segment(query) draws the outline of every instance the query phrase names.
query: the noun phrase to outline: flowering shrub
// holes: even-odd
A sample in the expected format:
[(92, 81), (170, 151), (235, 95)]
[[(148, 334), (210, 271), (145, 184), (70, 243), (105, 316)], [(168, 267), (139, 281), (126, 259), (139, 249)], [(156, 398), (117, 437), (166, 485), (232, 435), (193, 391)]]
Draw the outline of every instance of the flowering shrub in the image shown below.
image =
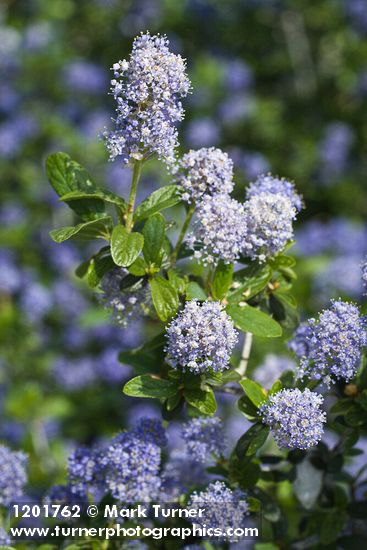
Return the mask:
[[(76, 224), (51, 231), (51, 238), (57, 243), (78, 239), (105, 243), (76, 269), (77, 276), (87, 282), (116, 323), (126, 330), (132, 322), (144, 318), (154, 320), (154, 337), (137, 348), (120, 354), (120, 359), (134, 370), (122, 389), (127, 396), (160, 400), (162, 418), (169, 423), (188, 415), (191, 419), (182, 425), (183, 450), (171, 448), (167, 455), (163, 450), (169, 438), (158, 421), (144, 419), (134, 428), (116, 435), (111, 441), (89, 448), (79, 448), (69, 457), (69, 485), (49, 493), (99, 500), (108, 496), (121, 503), (180, 499), (192, 506), (202, 502), (214, 502), (209, 523), (243, 525), (248, 514), (260, 510), (276, 537), (290, 542), (293, 535), (281, 534), (282, 510), (268, 486), (269, 482), (295, 480), (295, 494), (305, 509), (316, 512), (319, 505), (330, 518), (341, 513), (340, 536), (346, 534), (348, 514), (357, 504), (352, 493), (338, 498), (344, 456), (353, 455), (360, 429), (366, 423), (364, 395), (367, 383), (362, 357), (366, 339), (366, 321), (354, 303), (332, 301), (330, 308), (297, 329), (296, 303), (291, 293), (295, 277), (295, 260), (289, 253), (294, 237), (293, 222), (304, 204), (293, 182), (268, 174), (259, 175), (248, 187), (243, 203), (230, 196), (235, 190), (232, 160), (218, 148), (192, 150), (177, 159), (178, 133), (175, 124), (182, 119), (184, 111), (180, 101), (191, 89), (183, 59), (170, 52), (167, 38), (146, 33), (135, 39), (130, 60), (114, 64), (112, 86), (117, 105), (116, 129), (103, 135), (112, 161), (121, 156), (131, 171), (131, 185), (127, 198), (106, 190), (66, 153), (52, 153), (46, 161), (49, 181), (61, 200), (75, 212)], [(296, 333), (288, 346), (301, 358), (298, 368), (289, 360), (276, 373), (274, 382), (265, 389), (247, 373), (252, 337), (280, 338), (284, 330)], [(243, 415), (243, 434), (232, 449), (226, 449), (225, 435), (217, 409), (217, 395), (238, 395), (237, 407)], [(171, 180), (137, 204), (138, 186), (148, 160), (155, 156), (169, 166)], [(182, 203), (187, 215), (174, 237), (166, 211)], [(338, 445), (328, 447), (322, 441), (325, 423), (341, 435)], [(315, 533), (325, 541), (325, 524), (319, 532), (307, 518), (295, 539)], [(306, 489), (313, 479), (318, 479), (311, 506)], [(331, 402), (320, 383), (339, 382), (330, 390)], [(242, 353), (236, 357), (233, 351), (242, 332)], [(209, 473), (216, 478), (200, 491)], [(221, 515), (223, 502), (228, 508), (228, 517)], [(184, 461), (192, 473), (185, 476)], [(243, 503), (230, 510), (237, 500)], [(202, 468), (211, 464), (207, 473)]]
[[(363, 73), (355, 74), (364, 59), (356, 37), (365, 33), (362, 7), (322, 1), (326, 24), (311, 5), (302, 14), (280, 2), (247, 2), (232, 11), (214, 1), (171, 3), (92, 0), (89, 4), (54, 1), (27, 6), (22, 32), (22, 7), (14, 6), (13, 27), (0, 23), (3, 80), (0, 84), (0, 152), (5, 202), (0, 208), (0, 233), (5, 245), (0, 251), (0, 323), (5, 360), (0, 362), (0, 439), (0, 544), (34, 548), (37, 544), (12, 542), (6, 513), (12, 501), (115, 503), (119, 506), (156, 501), (208, 508), (205, 524), (216, 527), (253, 525), (261, 515), (262, 539), (241, 544), (258, 550), (286, 548), (361, 548), (365, 547), (366, 487), (366, 310), (366, 226), (335, 214), (365, 216), (365, 202), (358, 182), (363, 180), (363, 98), (366, 92)], [(131, 45), (130, 37), (144, 28), (168, 28), (171, 17), (173, 44), (163, 36), (143, 32), (134, 40), (131, 55), (114, 64), (109, 99), (106, 64)], [(124, 541), (121, 547), (210, 548), (212, 544), (197, 537), (188, 541)], [(267, 49), (266, 63), (248, 50), (249, 66), (239, 55), (232, 30)], [(303, 27), (313, 38), (311, 53), (319, 63), (293, 57), (295, 45), (302, 44)], [(47, 175), (57, 196), (45, 187), (39, 157), (47, 151)], [(352, 59), (353, 71), (337, 72), (342, 59)], [(282, 34), (285, 52), (268, 46)], [(234, 540), (220, 539), (212, 546), (227, 549)], [(103, 541), (102, 548), (120, 548), (118, 541)], [(34, 24), (36, 10), (44, 11), (45, 20)], [(74, 523), (93, 527), (95, 523), (84, 518)], [(188, 52), (188, 69), (178, 50)], [(62, 32), (67, 52), (59, 52)], [(323, 211), (323, 219), (303, 220)], [(180, 28), (179, 13), (185, 13), (185, 26)], [(59, 545), (76, 547), (68, 538)], [(343, 16), (351, 27), (339, 27)], [(89, 547), (90, 540), (80, 540), (80, 546)], [(211, 38), (201, 21), (209, 23)], [(54, 242), (46, 236), (50, 225)], [(34, 78), (44, 69), (46, 78)]]

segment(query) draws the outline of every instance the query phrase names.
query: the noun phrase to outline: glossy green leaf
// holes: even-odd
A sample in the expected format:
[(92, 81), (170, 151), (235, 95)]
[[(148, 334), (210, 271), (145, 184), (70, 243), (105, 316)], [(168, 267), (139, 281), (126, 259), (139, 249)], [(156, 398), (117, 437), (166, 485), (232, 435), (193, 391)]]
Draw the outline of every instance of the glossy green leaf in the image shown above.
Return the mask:
[(177, 311), (179, 303), (178, 295), (176, 290), (167, 280), (160, 276), (157, 276), (150, 280), (150, 286), (153, 303), (159, 318), (164, 322), (165, 322), (175, 315)]
[(237, 304), (243, 301), (245, 301), (256, 295), (264, 289), (270, 280), (272, 273), (271, 269), (268, 265), (260, 266), (256, 264), (249, 267), (238, 271), (234, 273), (233, 278), (234, 282), (227, 298), (230, 304)]
[(146, 272), (147, 266), (146, 262), (145, 262), (144, 258), (140, 257), (138, 257), (129, 267), (128, 269), (129, 273), (135, 276), (144, 276)]
[(123, 267), (129, 267), (136, 259), (142, 250), (144, 242), (144, 236), (136, 232), (129, 233), (123, 225), (116, 225), (113, 230), (111, 240), (111, 255), (116, 265)]
[(165, 237), (165, 220), (161, 213), (156, 213), (148, 218), (143, 229), (144, 242), (143, 253), (144, 257), (147, 263), (155, 263), (156, 265), (160, 265), (162, 256), (162, 248)]
[(54, 230), (50, 232), (50, 236), (55, 242), (60, 243), (70, 239), (75, 240), (92, 240), (98, 238), (109, 240), (112, 221), (111, 217), (105, 215), (105, 217), (78, 224), (75, 226), (69, 226)]
[(213, 415), (216, 411), (217, 407), (214, 392), (211, 390), (206, 391), (198, 389), (186, 389), (185, 387), (184, 394), (185, 398), (187, 402), (193, 407), (198, 410), (204, 415)]
[(217, 266), (215, 272), (212, 285), (212, 294), (214, 299), (218, 300), (222, 300), (226, 295), (230, 287), (232, 282), (233, 272), (233, 264), (227, 264), (222, 261), (220, 261)]
[(154, 192), (137, 207), (133, 217), (135, 222), (141, 221), (164, 209), (174, 206), (180, 202), (179, 190), (179, 186), (175, 185), (169, 185), (159, 189)]
[[(93, 192), (98, 188), (84, 168), (78, 163), (72, 160), (70, 156), (65, 153), (60, 152), (52, 154), (47, 158), (46, 165), (46, 170), (49, 181), (56, 192), (60, 197), (72, 192)], [(86, 220), (95, 219), (105, 214), (105, 206), (103, 200), (97, 199), (90, 200), (89, 198), (77, 199), (66, 203), (83, 219)]]
[(267, 399), (267, 395), (265, 391), (261, 386), (261, 385), (254, 381), (248, 378), (247, 378), (239, 382), (245, 392), (247, 396), (256, 407), (259, 407), (261, 403)]
[(86, 200), (90, 201), (95, 200), (101, 200), (105, 202), (113, 204), (119, 208), (121, 212), (126, 212), (127, 205), (124, 199), (115, 194), (111, 192), (100, 189), (90, 189), (92, 190), (76, 191), (69, 192), (64, 195), (60, 197), (60, 200), (68, 203), (79, 200)]
[(162, 379), (148, 374), (135, 377), (126, 383), (123, 389), (123, 391), (126, 395), (136, 397), (159, 398), (169, 398), (176, 394), (177, 390), (177, 385), (175, 381)]
[(184, 294), (186, 289), (187, 284), (184, 278), (179, 275), (174, 271), (170, 269), (167, 273), (169, 281), (174, 288), (176, 289), (179, 294)]
[(292, 257), (287, 255), (281, 254), (280, 254), (272, 258), (269, 263), (272, 267), (277, 269), (280, 268), (287, 268), (294, 267), (296, 264), (296, 260)]
[(256, 419), (258, 414), (258, 409), (248, 397), (247, 395), (244, 395), (238, 400), (237, 405), (240, 411), (247, 417), (251, 419)]
[(248, 305), (242, 307), (234, 305), (231, 305), (226, 308), (227, 313), (232, 319), (236, 327), (245, 332), (250, 332), (257, 336), (270, 337), (278, 337), (282, 335), (282, 328), (276, 321), (266, 314), (259, 310)]
[(236, 446), (235, 451), (238, 457), (246, 456), (250, 456), (256, 453), (257, 450), (263, 446), (268, 436), (270, 430), (269, 427), (261, 423), (256, 423), (244, 434), (241, 437), (238, 441)]
[(277, 393), (282, 389), (283, 385), (281, 380), (276, 380), (273, 384), (270, 390), (269, 391), (269, 395), (272, 395)]
[(105, 256), (92, 258), (90, 261), (87, 272), (87, 281), (89, 285), (93, 288), (97, 287), (104, 275), (108, 272), (113, 269), (115, 265), (110, 254)]
[(207, 295), (200, 285), (197, 283), (193, 281), (188, 284), (186, 290), (186, 296), (187, 300), (193, 300), (204, 301), (207, 299)]

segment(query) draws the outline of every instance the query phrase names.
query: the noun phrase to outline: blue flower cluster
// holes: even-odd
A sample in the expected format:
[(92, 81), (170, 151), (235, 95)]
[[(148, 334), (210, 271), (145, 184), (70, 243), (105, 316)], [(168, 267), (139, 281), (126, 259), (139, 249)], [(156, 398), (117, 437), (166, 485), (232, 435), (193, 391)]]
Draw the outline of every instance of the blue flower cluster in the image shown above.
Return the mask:
[(183, 188), (182, 195), (182, 199), (188, 203), (197, 202), (206, 195), (214, 195), (219, 193), (228, 194), (232, 192), (233, 188), (233, 163), (226, 153), (219, 149), (212, 147), (210, 148), (202, 148), (198, 150), (191, 150), (183, 156), (179, 163), (179, 172), (177, 177), (177, 181)]
[(246, 224), (247, 225), (245, 239), (243, 246), (243, 251), (244, 255), (261, 262), (281, 251), (293, 237), (293, 222), (296, 217), (296, 209), (292, 204), (290, 198), (281, 194), (262, 193), (255, 194), (244, 204)]
[(103, 293), (98, 294), (98, 298), (105, 308), (111, 310), (113, 320), (119, 325), (125, 328), (129, 323), (141, 317), (149, 309), (150, 303), (150, 295), (149, 288), (143, 284), (141, 280), (125, 289), (121, 289), (128, 274), (128, 271), (122, 268), (115, 268), (103, 276), (100, 286)]
[(225, 534), (229, 528), (239, 529), (244, 527), (244, 523), (249, 512), (249, 507), (244, 494), (239, 490), (232, 491), (224, 482), (218, 481), (209, 484), (207, 488), (200, 492), (193, 492), (188, 503), (188, 508), (193, 509), (205, 508), (205, 512), (200, 520), (195, 517), (195, 523), (205, 524), (206, 528), (220, 529)]
[(197, 461), (203, 463), (207, 462), (212, 456), (212, 455), (219, 456), (223, 455), (225, 448), (225, 441), (223, 427), (221, 420), (217, 417), (210, 418), (200, 417), (191, 420), (183, 425), (182, 430), (183, 438), (185, 442), (188, 453), (191, 456)]
[(314, 380), (321, 381), (328, 386), (338, 379), (348, 381), (354, 377), (360, 364), (362, 349), (367, 343), (366, 319), (360, 315), (359, 309), (355, 304), (339, 301), (331, 301), (331, 307), (321, 312), (318, 319), (309, 319), (306, 337), (308, 344), (300, 365), (299, 376), (307, 376)]
[[(247, 199), (243, 205), (229, 196), (228, 192), (222, 191), (214, 195), (204, 195), (198, 206), (193, 229), (186, 239), (188, 247), (193, 249), (195, 258), (205, 264), (216, 264), (220, 259), (227, 263), (235, 262), (242, 255), (261, 262), (283, 250), (288, 242), (293, 238), (293, 223), (298, 212), (302, 207), (302, 200), (295, 189), (294, 184), (284, 179), (276, 178), (269, 174), (259, 176), (257, 180), (250, 185), (247, 191)], [(186, 177), (191, 180), (191, 170)]]
[(215, 264), (221, 259), (227, 263), (231, 263), (237, 260), (240, 256), (246, 236), (246, 225), (244, 217), (244, 206), (227, 194), (222, 193), (214, 196), (207, 195), (203, 198), (198, 207), (196, 213), (196, 219), (194, 223), (193, 230), (188, 235), (186, 241), (189, 248), (193, 249), (195, 258), (201, 261), (204, 265), (211, 264)]
[(22, 496), (24, 487), (27, 482), (27, 473), (26, 471), (28, 458), (23, 452), (11, 451), (7, 446), (0, 445), (0, 505), (7, 506), (14, 500)]
[(146, 158), (153, 154), (157, 154), (160, 159), (172, 165), (175, 159), (175, 149), (178, 144), (175, 123), (183, 119), (184, 112), (180, 99), (188, 94), (190, 89), (190, 83), (186, 73), (185, 63), (181, 56), (171, 53), (168, 47), (169, 43), (165, 36), (151, 36), (147, 32), (135, 38), (129, 61), (123, 60), (113, 65), (114, 78), (111, 82), (113, 95), (117, 103), (117, 115), (114, 131), (104, 133), (105, 142), (112, 160), (121, 155), (125, 163)]
[(157, 498), (161, 489), (161, 478), (160, 474), (161, 462), (161, 446), (166, 443), (165, 433), (160, 422), (154, 419), (142, 419), (137, 427), (119, 434), (107, 444), (91, 449), (79, 448), (70, 456), (68, 465), (69, 483), (72, 493), (84, 499), (88, 492), (100, 496), (110, 494), (119, 501), (130, 502), (142, 501), (146, 502)]
[(290, 449), (307, 449), (315, 445), (321, 440), (323, 432), (323, 423), (326, 422), (326, 413), (322, 411), (320, 407), (324, 401), (321, 395), (306, 389), (303, 392), (297, 389), (284, 389), (273, 395), (260, 406), (259, 413), (264, 423), (270, 426), (273, 435), (279, 447)]
[(186, 303), (184, 308), (170, 324), (167, 328), (167, 334), (168, 342), (165, 350), (167, 354), (167, 361), (173, 368), (191, 371), (195, 373), (221, 372), (228, 368), (230, 356), (237, 341), (238, 334), (231, 320), (224, 310), (219, 302), (205, 302), (201, 304), (193, 300)]
[(301, 210), (303, 206), (301, 197), (296, 190), (294, 183), (284, 178), (275, 177), (269, 173), (259, 175), (256, 180), (249, 185), (246, 191), (246, 198), (250, 199), (255, 196), (263, 194), (272, 194), (281, 195), (289, 198), (293, 206), (297, 211)]
[(160, 468), (161, 464), (161, 448), (149, 438), (145, 439), (142, 434), (134, 431), (128, 432), (124, 432), (115, 438), (105, 451), (100, 454), (99, 465), (103, 468), (106, 487), (113, 497), (120, 501), (131, 502), (141, 501), (146, 502), (157, 499), (161, 488)]

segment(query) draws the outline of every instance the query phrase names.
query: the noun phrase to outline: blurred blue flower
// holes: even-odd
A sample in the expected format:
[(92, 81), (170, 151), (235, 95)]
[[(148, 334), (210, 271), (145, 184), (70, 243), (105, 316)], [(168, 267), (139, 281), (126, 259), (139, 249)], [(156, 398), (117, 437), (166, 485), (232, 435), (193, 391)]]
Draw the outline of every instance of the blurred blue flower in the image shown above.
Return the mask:
[(186, 141), (189, 146), (194, 148), (207, 147), (217, 145), (220, 140), (220, 131), (218, 126), (212, 119), (208, 118), (198, 118), (189, 122), (186, 128), (185, 133), (185, 137)]
[(237, 59), (228, 60), (225, 66), (225, 83), (228, 90), (231, 93), (240, 91), (247, 90), (253, 85), (254, 78), (252, 69), (242, 60), (237, 58)]
[(13, 251), (4, 248), (0, 248), (0, 263), (1, 267), (0, 272), (0, 292), (5, 293), (13, 293), (17, 292), (20, 288), (22, 284), (23, 277), (21, 272), (16, 264), (15, 260), (15, 256)]
[(65, 66), (63, 76), (65, 84), (71, 91), (82, 92), (88, 94), (92, 94), (105, 93), (108, 87), (108, 71), (95, 63), (83, 60), (72, 60)]
[(38, 124), (35, 118), (30, 115), (20, 115), (20, 114), (4, 122), (0, 126), (0, 156), (7, 158), (12, 158), (20, 152), (27, 139), (31, 138), (35, 138), (38, 132)]
[(344, 122), (335, 122), (330, 124), (326, 127), (324, 136), (320, 144), (320, 149), (321, 175), (322, 181), (326, 184), (331, 184), (335, 178), (341, 177), (347, 168), (350, 153), (354, 140), (354, 134), (352, 128)]
[(61, 387), (66, 391), (79, 391), (89, 386), (95, 382), (97, 378), (94, 358), (88, 356), (75, 359), (75, 358), (60, 357), (56, 359), (52, 367), (52, 373), (57, 385)]
[(23, 311), (32, 322), (37, 322), (43, 319), (50, 311), (53, 305), (53, 299), (52, 294), (49, 289), (40, 283), (35, 281), (29, 280), (24, 285), (20, 299), (20, 306)]

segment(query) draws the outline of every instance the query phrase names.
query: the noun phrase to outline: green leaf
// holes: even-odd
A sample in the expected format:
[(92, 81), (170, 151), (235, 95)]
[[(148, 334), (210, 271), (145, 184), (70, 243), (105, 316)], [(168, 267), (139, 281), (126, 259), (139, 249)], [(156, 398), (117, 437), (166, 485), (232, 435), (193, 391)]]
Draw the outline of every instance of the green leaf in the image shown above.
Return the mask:
[(107, 255), (108, 256), (96, 257), (91, 258), (88, 268), (87, 273), (87, 281), (89, 286), (93, 288), (97, 287), (104, 275), (108, 272), (114, 268), (114, 263), (111, 256)]
[(230, 287), (232, 282), (233, 270), (233, 264), (226, 264), (221, 260), (218, 264), (216, 268), (212, 285), (212, 294), (214, 299), (219, 300), (223, 299), (226, 295)]
[(172, 411), (177, 408), (177, 407), (180, 403), (182, 398), (182, 396), (180, 392), (178, 392), (171, 397), (167, 399), (166, 404), (167, 411)]
[(258, 418), (258, 409), (253, 403), (247, 396), (248, 395), (244, 395), (238, 400), (237, 405), (239, 409), (245, 416), (251, 418), (249, 419), (254, 419)]
[(154, 192), (138, 206), (133, 217), (135, 222), (141, 221), (162, 210), (174, 206), (180, 202), (179, 190), (179, 186), (175, 185), (169, 185), (159, 189)]
[(239, 382), (245, 392), (247, 396), (256, 407), (259, 407), (261, 403), (263, 403), (267, 399), (267, 395), (265, 391), (261, 386), (261, 385), (254, 381), (248, 378), (247, 378)]
[(277, 393), (282, 389), (283, 385), (281, 380), (276, 380), (273, 384), (270, 390), (269, 391), (269, 396)]
[(179, 294), (184, 294), (187, 286), (186, 282), (184, 278), (179, 276), (176, 272), (170, 269), (167, 273), (169, 281), (174, 288), (176, 289)]
[(127, 208), (127, 204), (123, 198), (111, 192), (96, 188), (91, 188), (93, 189), (81, 191), (79, 190), (69, 192), (61, 196), (60, 200), (68, 203), (79, 200), (83, 200), (94, 201), (98, 200), (113, 204), (119, 208), (122, 213), (126, 212)]
[(237, 381), (241, 380), (241, 375), (236, 371), (232, 369), (228, 369), (222, 373), (222, 378), (223, 384), (225, 384), (229, 382), (239, 382)]
[(187, 300), (193, 300), (204, 301), (208, 298), (205, 292), (199, 284), (193, 281), (188, 284), (186, 290), (186, 296)]
[(146, 273), (147, 265), (145, 261), (142, 257), (138, 257), (129, 267), (128, 269), (129, 273), (135, 276), (144, 276)]
[[(79, 191), (82, 192), (91, 192), (99, 188), (94, 183), (85, 169), (79, 164), (71, 159), (69, 155), (61, 152), (52, 154), (47, 158), (46, 165), (47, 176), (56, 193), (61, 197), (71, 192)], [(105, 209), (104, 202), (99, 199), (84, 199), (80, 200), (74, 200), (67, 204), (84, 220), (96, 219), (105, 214)]]
[(292, 267), (296, 265), (296, 260), (292, 257), (287, 255), (279, 254), (269, 261), (270, 265), (275, 269), (282, 268), (288, 268)]
[(288, 299), (284, 297), (286, 293), (278, 292), (275, 294), (271, 294), (269, 297), (269, 306), (275, 320), (279, 322), (284, 328), (289, 329), (294, 329), (299, 323), (299, 317), (298, 313), (295, 308), (293, 303)]
[(215, 396), (213, 390), (206, 391), (198, 389), (186, 389), (185, 387), (184, 394), (185, 398), (188, 403), (193, 407), (199, 410), (203, 415), (207, 415), (211, 416), (215, 413), (217, 408)]
[(259, 310), (248, 305), (242, 307), (231, 305), (225, 309), (234, 322), (235, 326), (244, 332), (250, 332), (257, 336), (270, 337), (278, 337), (282, 335), (282, 328), (276, 321), (266, 314)]
[(92, 240), (98, 238), (102, 238), (109, 241), (109, 238), (112, 221), (111, 217), (105, 215), (105, 217), (78, 224), (75, 226), (69, 226), (50, 231), (50, 236), (55, 242), (60, 243), (70, 239), (75, 240)]
[(244, 434), (241, 437), (238, 441), (236, 445), (235, 451), (238, 457), (249, 456), (255, 454), (258, 449), (263, 446), (268, 436), (270, 429), (269, 427), (261, 423), (256, 423)]
[(123, 267), (128, 267), (134, 262), (142, 250), (144, 242), (144, 236), (136, 232), (129, 233), (125, 227), (119, 224), (114, 227), (111, 239), (111, 255), (116, 265)]
[(144, 226), (143, 231), (144, 241), (143, 254), (147, 263), (153, 263), (157, 265), (161, 265), (162, 253), (162, 248), (165, 237), (165, 220), (161, 213), (157, 213), (149, 217)]
[(159, 318), (164, 322), (168, 320), (176, 314), (178, 308), (179, 302), (177, 291), (175, 289), (167, 280), (160, 276), (157, 276), (150, 280), (150, 286), (153, 303)]
[(249, 267), (236, 272), (233, 274), (234, 283), (232, 286), (233, 290), (228, 294), (228, 300), (230, 304), (236, 304), (242, 301), (245, 301), (256, 295), (264, 289), (270, 280), (272, 273), (271, 269), (268, 265), (260, 266), (255, 264), (255, 265)]
[(148, 374), (135, 377), (126, 383), (123, 389), (124, 393), (129, 396), (153, 398), (169, 398), (176, 394), (177, 390), (177, 385), (175, 381), (162, 379)]

